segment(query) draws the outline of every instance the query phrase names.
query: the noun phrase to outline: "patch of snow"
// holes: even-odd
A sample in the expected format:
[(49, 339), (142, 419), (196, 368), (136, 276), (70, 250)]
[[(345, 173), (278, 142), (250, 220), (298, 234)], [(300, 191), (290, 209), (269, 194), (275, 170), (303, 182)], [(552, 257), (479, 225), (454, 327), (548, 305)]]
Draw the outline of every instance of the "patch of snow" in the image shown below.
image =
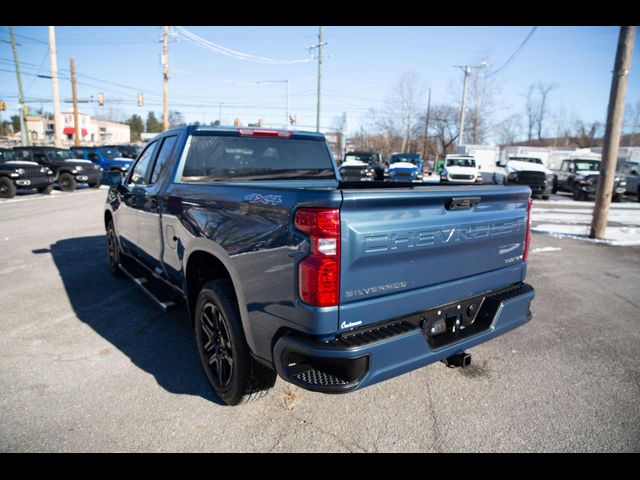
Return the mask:
[[(590, 224), (592, 219), (592, 210), (584, 209), (578, 209), (574, 210), (566, 209), (551, 209), (547, 210), (534, 208), (532, 211), (532, 222), (559, 222), (573, 224)], [(622, 210), (616, 210), (610, 209), (608, 219), (611, 222), (617, 222), (632, 226), (640, 226), (640, 209), (636, 211)]]
[(533, 253), (539, 253), (557, 251), (561, 251), (562, 249), (563, 248), (555, 247), (538, 247), (540, 248), (535, 248), (530, 251), (531, 255)]
[(632, 227), (607, 227), (605, 235), (605, 239), (592, 239), (588, 237), (590, 229), (589, 225), (544, 224), (543, 224), (530, 228), (534, 232), (543, 233), (556, 238), (569, 238), (587, 241), (593, 243), (600, 243), (617, 246), (625, 246), (640, 245), (640, 228)]

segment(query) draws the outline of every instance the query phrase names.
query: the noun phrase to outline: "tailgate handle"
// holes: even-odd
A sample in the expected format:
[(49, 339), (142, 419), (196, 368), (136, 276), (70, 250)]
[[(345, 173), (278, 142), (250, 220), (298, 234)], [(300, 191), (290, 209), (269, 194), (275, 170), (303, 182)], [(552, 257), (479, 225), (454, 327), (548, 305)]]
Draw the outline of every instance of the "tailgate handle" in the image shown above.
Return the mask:
[(473, 207), (481, 201), (481, 197), (455, 197), (448, 200), (445, 204), (445, 208), (448, 210), (454, 210), (469, 209)]

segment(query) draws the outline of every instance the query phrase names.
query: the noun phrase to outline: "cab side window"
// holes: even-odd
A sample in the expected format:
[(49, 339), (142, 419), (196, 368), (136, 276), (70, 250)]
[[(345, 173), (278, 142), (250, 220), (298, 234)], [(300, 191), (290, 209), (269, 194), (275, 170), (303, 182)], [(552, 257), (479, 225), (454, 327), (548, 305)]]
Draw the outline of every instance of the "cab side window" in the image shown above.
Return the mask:
[(143, 152), (138, 159), (138, 160), (133, 168), (129, 179), (128, 184), (133, 185), (144, 185), (147, 181), (147, 174), (159, 142), (157, 141), (150, 144)]

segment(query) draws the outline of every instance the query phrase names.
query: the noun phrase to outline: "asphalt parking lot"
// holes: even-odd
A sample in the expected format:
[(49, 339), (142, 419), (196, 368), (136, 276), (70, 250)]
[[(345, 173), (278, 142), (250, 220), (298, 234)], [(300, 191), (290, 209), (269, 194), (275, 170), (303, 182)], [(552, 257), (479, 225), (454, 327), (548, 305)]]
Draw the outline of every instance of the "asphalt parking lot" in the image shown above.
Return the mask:
[(278, 380), (274, 389), (259, 401), (235, 408), (217, 403), (202, 373), (190, 326), (182, 309), (164, 315), (131, 281), (112, 278), (107, 268), (102, 210), (106, 194), (105, 188), (50, 195), (22, 195), (0, 203), (0, 356), (0, 451), (327, 451), (331, 452), (432, 451), (640, 451), (640, 246), (617, 247), (534, 233), (527, 280), (538, 290), (532, 307), (534, 319), (523, 327), (471, 350), (474, 364), (468, 369), (450, 369), (439, 363), (348, 395), (331, 396), (308, 392)]

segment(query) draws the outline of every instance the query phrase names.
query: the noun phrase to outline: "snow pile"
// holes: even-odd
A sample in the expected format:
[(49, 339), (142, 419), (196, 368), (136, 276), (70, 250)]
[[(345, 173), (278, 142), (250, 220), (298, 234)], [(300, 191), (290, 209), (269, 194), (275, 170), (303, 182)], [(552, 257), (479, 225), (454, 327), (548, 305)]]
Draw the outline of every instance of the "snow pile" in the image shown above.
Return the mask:
[[(593, 209), (582, 208), (570, 209), (546, 209), (534, 207), (532, 211), (532, 222), (553, 222), (572, 224), (591, 224)], [(640, 226), (640, 209), (636, 204), (634, 209), (626, 208), (621, 209), (615, 208), (610, 208), (608, 218), (608, 222), (615, 222), (630, 226)]]
[(640, 245), (640, 228), (636, 227), (607, 227), (605, 235), (605, 239), (589, 239), (590, 225), (545, 224), (541, 224), (531, 228), (533, 232), (543, 233), (556, 238), (569, 238), (588, 241), (594, 243), (602, 243), (617, 246), (625, 246)]

